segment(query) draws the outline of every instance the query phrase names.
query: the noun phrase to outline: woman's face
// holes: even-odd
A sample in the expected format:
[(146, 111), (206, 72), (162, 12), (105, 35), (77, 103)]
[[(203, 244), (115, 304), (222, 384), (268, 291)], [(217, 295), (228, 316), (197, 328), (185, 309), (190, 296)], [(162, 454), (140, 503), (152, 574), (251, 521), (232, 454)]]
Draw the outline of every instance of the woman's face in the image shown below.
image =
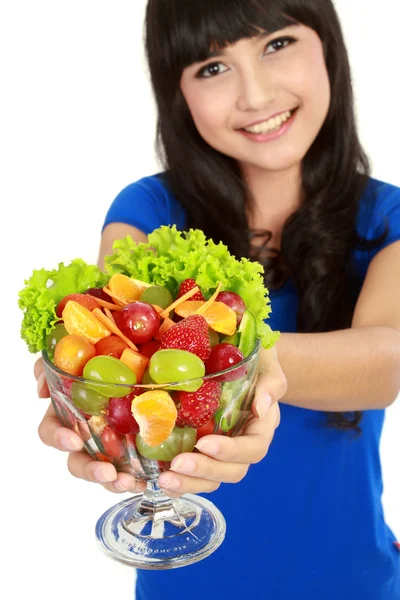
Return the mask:
[(301, 162), (317, 136), (328, 113), (330, 102), (330, 85), (325, 63), (322, 43), (315, 31), (302, 25), (288, 27), (271, 35), (243, 39), (219, 52), (207, 61), (191, 65), (184, 70), (181, 80), (181, 89), (199, 133), (210, 146), (224, 154), (237, 160), (242, 167), (278, 171), (286, 170)]

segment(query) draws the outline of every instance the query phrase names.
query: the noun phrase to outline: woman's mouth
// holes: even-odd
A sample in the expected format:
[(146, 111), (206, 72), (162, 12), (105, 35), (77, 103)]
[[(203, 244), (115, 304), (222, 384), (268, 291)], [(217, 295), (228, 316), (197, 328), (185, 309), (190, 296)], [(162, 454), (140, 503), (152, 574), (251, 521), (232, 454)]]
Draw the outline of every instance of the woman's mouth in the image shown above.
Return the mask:
[(271, 139), (275, 139), (284, 133), (289, 129), (293, 122), (298, 109), (298, 107), (292, 110), (284, 112), (261, 123), (238, 130), (238, 131), (251, 139), (258, 141), (266, 141)]

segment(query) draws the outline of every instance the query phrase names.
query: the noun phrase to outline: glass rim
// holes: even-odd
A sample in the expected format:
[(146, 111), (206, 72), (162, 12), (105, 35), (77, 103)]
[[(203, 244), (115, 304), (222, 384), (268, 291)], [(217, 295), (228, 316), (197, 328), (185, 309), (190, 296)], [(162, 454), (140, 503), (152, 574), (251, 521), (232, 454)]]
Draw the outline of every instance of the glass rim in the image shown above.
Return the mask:
[(67, 378), (75, 382), (96, 384), (96, 386), (111, 386), (118, 388), (128, 388), (132, 390), (137, 389), (161, 389), (170, 388), (173, 386), (178, 386), (187, 385), (196, 381), (201, 380), (204, 382), (212, 380), (222, 375), (228, 374), (248, 364), (259, 352), (261, 348), (261, 342), (259, 338), (257, 338), (255, 347), (251, 353), (241, 361), (229, 368), (219, 372), (184, 380), (159, 384), (155, 383), (145, 384), (134, 383), (136, 384), (123, 383), (103, 382), (73, 375), (66, 372), (57, 367), (50, 359), (47, 350), (43, 349), (41, 353), (44, 361), (50, 369), (62, 377)]

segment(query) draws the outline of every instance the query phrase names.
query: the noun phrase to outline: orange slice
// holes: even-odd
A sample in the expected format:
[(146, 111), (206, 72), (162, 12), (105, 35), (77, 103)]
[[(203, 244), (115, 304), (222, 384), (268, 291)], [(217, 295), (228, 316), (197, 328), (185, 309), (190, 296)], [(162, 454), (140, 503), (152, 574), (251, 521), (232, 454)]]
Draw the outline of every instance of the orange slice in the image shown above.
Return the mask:
[(141, 295), (148, 285), (122, 274), (114, 274), (108, 282), (107, 289), (113, 298), (122, 302), (130, 303), (139, 300)]
[[(227, 335), (233, 335), (236, 331), (237, 323), (236, 318), (236, 314), (232, 309), (222, 302), (214, 301), (201, 315), (205, 318), (209, 327), (218, 332)], [(200, 301), (186, 301), (174, 310), (178, 315), (186, 318), (187, 317), (194, 314), (198, 314), (198, 311), (207, 303)]]
[(180, 305), (200, 291), (198, 287), (197, 286), (190, 290), (182, 296), (177, 299), (161, 313), (160, 314), (161, 317), (164, 318), (168, 317), (171, 311)]
[(222, 287), (222, 283), (220, 282), (219, 282), (216, 290), (212, 296), (197, 310), (196, 314), (202, 314), (207, 311), (207, 310), (215, 301)]
[[(68, 333), (82, 336), (91, 342), (96, 343), (100, 340), (111, 335), (110, 331), (98, 320), (94, 314), (76, 301), (71, 300), (67, 302), (62, 314), (64, 325)], [(99, 308), (95, 310), (101, 312)]]
[(153, 390), (144, 393), (134, 398), (132, 402), (132, 413), (140, 428), (140, 434), (144, 443), (151, 447), (155, 447), (160, 445), (168, 439), (175, 425), (177, 414), (177, 408), (172, 398), (167, 392), (160, 390)]

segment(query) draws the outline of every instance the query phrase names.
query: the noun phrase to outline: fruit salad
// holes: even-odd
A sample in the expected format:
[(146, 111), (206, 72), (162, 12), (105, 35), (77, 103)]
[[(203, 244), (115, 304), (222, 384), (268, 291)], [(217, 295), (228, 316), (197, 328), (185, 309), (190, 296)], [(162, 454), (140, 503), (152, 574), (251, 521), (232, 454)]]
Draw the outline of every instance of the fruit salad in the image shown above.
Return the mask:
[(216, 245), (195, 229), (182, 234), (174, 228), (163, 227), (149, 235), (149, 244), (136, 244), (129, 237), (114, 244), (114, 254), (106, 258), (106, 273), (80, 259), (52, 271), (35, 271), (20, 294), (20, 306), (24, 313), (21, 333), (31, 352), (42, 351), (53, 405), (61, 422), (77, 431), (84, 441), (88, 451), (98, 459), (113, 462), (117, 468), (145, 478), (150, 475), (143, 461), (155, 461), (153, 465), (159, 471), (167, 469), (170, 461), (179, 453), (193, 450), (198, 439), (210, 433), (235, 435), (249, 414), (256, 378), (259, 346), (271, 347), (279, 336), (264, 323), (269, 311), (268, 292), (262, 282), (262, 267), (256, 263), (235, 260), (223, 244)]

